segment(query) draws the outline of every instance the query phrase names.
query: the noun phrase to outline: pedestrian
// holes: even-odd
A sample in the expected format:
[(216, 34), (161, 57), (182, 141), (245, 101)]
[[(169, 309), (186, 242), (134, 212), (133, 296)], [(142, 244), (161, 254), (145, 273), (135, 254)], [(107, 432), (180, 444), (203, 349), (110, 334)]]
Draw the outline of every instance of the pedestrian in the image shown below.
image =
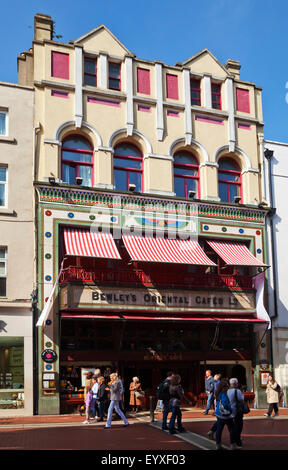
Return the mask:
[[(214, 390), (213, 388), (214, 397), (215, 399), (216, 395), (217, 389), (221, 380), (221, 374), (215, 374), (214, 377)], [(207, 434), (209, 438), (209, 439), (213, 439), (217, 429), (217, 421), (215, 421), (215, 422)], [(214, 407), (216, 410), (216, 398), (214, 401)], [(215, 416), (215, 413), (214, 414)]]
[(92, 406), (93, 396), (92, 389), (91, 386), (89, 390), (88, 388), (86, 392), (85, 405), (85, 414), (86, 418), (83, 424), (89, 424), (89, 420), (90, 416), (92, 413)]
[(228, 397), (227, 392), (229, 388), (229, 383), (227, 379), (222, 379), (217, 389), (216, 396), (216, 402), (217, 404), (215, 413), (217, 418), (216, 441), (216, 450), (221, 450), (222, 448), (221, 439), (223, 430), (225, 425), (227, 425), (230, 437), (231, 450), (237, 449), (235, 441), (234, 421), (232, 415), (232, 408)]
[(274, 417), (278, 416), (278, 412), (279, 394), (280, 387), (279, 386), (275, 380), (272, 375), (269, 375), (267, 384), (266, 389), (268, 407), (268, 411), (266, 412), (264, 416), (268, 417), (267, 418), (271, 417), (271, 415), (273, 410), (274, 410), (274, 414), (272, 417)]
[(92, 396), (93, 396), (91, 405), (92, 411), (93, 422), (95, 422), (97, 421), (96, 416), (99, 416), (99, 410), (97, 400), (99, 384), (98, 383), (98, 377), (97, 375), (93, 375), (92, 378)]
[(86, 396), (88, 391), (91, 390), (92, 386), (92, 380), (93, 374), (92, 372), (88, 372), (86, 375), (85, 379), (84, 394), (84, 402), (86, 402)]
[(207, 370), (205, 373), (206, 378), (205, 383), (205, 389), (207, 396), (207, 403), (205, 411), (204, 410), (203, 414), (208, 415), (209, 411), (211, 407), (214, 409), (214, 402), (213, 404), (214, 398), (214, 378), (212, 375), (212, 374), (211, 370)]
[[(169, 390), (170, 396), (170, 406), (172, 413), (169, 423), (169, 434), (174, 434), (178, 432), (185, 432), (185, 428), (182, 425), (182, 413), (180, 407), (182, 398), (183, 399), (188, 402), (186, 403), (192, 404), (185, 398), (183, 389), (181, 385), (181, 379), (180, 375), (176, 374), (171, 377)], [(177, 417), (177, 430), (176, 432), (175, 423)]]
[(119, 380), (118, 375), (117, 373), (112, 373), (110, 376), (111, 381), (110, 388), (110, 404), (108, 409), (108, 413), (106, 425), (103, 429), (107, 429), (111, 428), (111, 424), (113, 412), (114, 408), (118, 415), (122, 418), (124, 422), (124, 426), (128, 426), (129, 424), (128, 420), (127, 419), (124, 414), (119, 407), (119, 403), (121, 399), (123, 392), (123, 385), (121, 381)]
[(105, 378), (101, 375), (98, 379), (98, 384), (97, 402), (99, 413), (98, 423), (99, 422), (103, 422), (104, 420), (105, 411), (105, 407), (107, 399), (107, 387), (105, 382)]
[(132, 411), (136, 413), (139, 411), (139, 407), (141, 407), (142, 403), (141, 396), (138, 394), (143, 392), (141, 388), (141, 384), (138, 377), (133, 377), (132, 382), (131, 382), (129, 387), (130, 393), (130, 401), (129, 403), (131, 407), (132, 405)]
[(170, 392), (169, 390), (173, 373), (172, 371), (168, 371), (166, 379), (162, 382), (161, 382), (157, 390), (157, 398), (163, 402), (163, 406), (162, 425), (162, 430), (168, 430), (167, 421), (168, 415), (171, 410), (170, 403)]
[(232, 408), (232, 412), (231, 416), (234, 421), (234, 431), (235, 443), (240, 449), (242, 446), (241, 434), (243, 429), (243, 410), (241, 406), (244, 402), (244, 396), (239, 388), (238, 378), (232, 378), (229, 380), (230, 386), (227, 392), (228, 397)]

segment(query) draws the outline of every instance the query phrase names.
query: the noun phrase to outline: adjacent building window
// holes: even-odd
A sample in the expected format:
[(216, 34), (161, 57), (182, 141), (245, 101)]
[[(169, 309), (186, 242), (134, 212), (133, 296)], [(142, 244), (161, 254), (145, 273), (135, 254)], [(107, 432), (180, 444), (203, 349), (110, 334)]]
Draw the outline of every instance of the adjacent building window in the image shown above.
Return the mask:
[(6, 297), (7, 291), (6, 293), (7, 275), (7, 248), (3, 247), (0, 247), (0, 297)]
[(109, 79), (108, 81), (109, 85), (109, 89), (120, 90), (121, 90), (121, 64), (120, 64), (109, 62)]
[(250, 113), (250, 103), (249, 90), (245, 89), (236, 88), (236, 101), (237, 111), (248, 113)]
[(20, 409), (24, 407), (24, 337), (17, 337), (5, 336), (0, 338), (0, 409)]
[(219, 84), (212, 83), (211, 86), (212, 104), (212, 108), (217, 109), (221, 109), (221, 85)]
[(0, 207), (7, 207), (7, 183), (7, 168), (5, 167), (1, 167), (0, 165)]
[(150, 70), (141, 68), (137, 68), (137, 92), (140, 93), (150, 95)]
[(7, 129), (7, 113), (5, 111), (1, 111), (0, 109), (0, 135), (6, 136), (8, 134)]
[(194, 106), (194, 105), (201, 106), (201, 95), (200, 80), (196, 79), (192, 79), (190, 80), (191, 98), (191, 105)]
[(70, 136), (62, 142), (62, 181), (69, 184), (80, 184), (83, 186), (92, 186), (93, 172), (93, 152), (92, 147), (88, 141), (84, 138), (79, 136)]
[(179, 151), (174, 156), (174, 191), (177, 197), (182, 197), (187, 198), (193, 196), (197, 198), (201, 197), (200, 196), (199, 191), (199, 167), (197, 159), (193, 155), (186, 151)]
[(69, 54), (52, 51), (51, 60), (52, 61), (51, 66), (51, 73), (52, 77), (58, 78), (69, 79)]
[(223, 158), (217, 163), (219, 164), (218, 173), (218, 181), (219, 197), (222, 202), (228, 202), (235, 203), (235, 197), (242, 197), (241, 182), (241, 171), (237, 163), (233, 159), (229, 158)]
[(97, 84), (97, 60), (93, 58), (84, 57), (84, 85), (95, 86), (96, 88)]
[(114, 150), (114, 185), (115, 189), (128, 191), (130, 185), (135, 185), (135, 192), (141, 192), (142, 190), (143, 161), (141, 152), (136, 146), (129, 144), (123, 143), (116, 146)]
[(166, 84), (167, 98), (178, 100), (179, 99), (178, 92), (178, 75), (166, 74)]

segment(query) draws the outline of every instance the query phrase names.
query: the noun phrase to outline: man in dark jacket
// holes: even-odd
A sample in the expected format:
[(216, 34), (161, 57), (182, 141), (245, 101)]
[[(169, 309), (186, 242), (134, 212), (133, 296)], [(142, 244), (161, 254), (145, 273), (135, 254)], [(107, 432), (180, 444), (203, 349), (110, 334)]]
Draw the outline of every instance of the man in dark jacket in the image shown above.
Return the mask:
[(162, 426), (162, 430), (168, 430), (167, 422), (167, 418), (170, 411), (171, 411), (169, 401), (170, 403), (170, 394), (169, 390), (171, 379), (173, 374), (174, 373), (169, 371), (165, 380), (159, 385), (158, 390), (158, 399), (163, 400), (163, 409)]
[(207, 405), (205, 411), (204, 410), (203, 414), (208, 414), (211, 407), (214, 409), (214, 402), (213, 404), (214, 398), (214, 378), (212, 375), (212, 374), (211, 370), (207, 370), (205, 374), (206, 378), (205, 383), (205, 389), (207, 396)]

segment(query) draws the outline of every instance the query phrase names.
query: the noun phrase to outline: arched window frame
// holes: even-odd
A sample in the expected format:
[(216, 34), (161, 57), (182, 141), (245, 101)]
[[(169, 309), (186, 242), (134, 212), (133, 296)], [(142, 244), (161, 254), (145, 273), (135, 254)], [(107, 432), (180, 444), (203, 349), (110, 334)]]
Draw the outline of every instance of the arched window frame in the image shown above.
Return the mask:
[[(179, 178), (183, 180), (184, 188), (184, 197), (187, 198), (189, 197), (189, 190), (187, 186), (187, 180), (193, 180), (197, 182), (197, 189), (195, 197), (200, 200), (200, 187), (199, 166), (198, 159), (190, 152), (185, 150), (181, 151), (182, 150), (175, 152), (174, 156), (174, 162), (173, 166), (174, 172), (174, 193), (175, 191), (175, 178)], [(176, 157), (182, 154), (184, 154), (197, 161), (197, 164), (193, 163), (190, 164), (186, 163), (180, 163), (175, 160)], [(182, 174), (175, 174), (175, 168), (184, 170)], [(197, 171), (197, 175), (191, 175), (187, 173), (192, 170), (193, 172)], [(185, 172), (186, 169), (186, 174)]]
[[(129, 184), (132, 183), (133, 185), (133, 181), (131, 181), (131, 174), (136, 173), (141, 174), (141, 186), (140, 191), (138, 191), (136, 186), (136, 192), (142, 192), (144, 187), (143, 164), (143, 158), (142, 153), (138, 146), (133, 143), (123, 141), (115, 145), (114, 150), (114, 166), (113, 164), (114, 171), (114, 185), (115, 189), (124, 190), (121, 188), (117, 188), (117, 185), (115, 183), (115, 170), (126, 172), (126, 189), (123, 189), (127, 191), (129, 190)], [(134, 148), (139, 152), (139, 156), (121, 154), (121, 151), (118, 151), (118, 148), (122, 145), (126, 145)], [(115, 164), (115, 160), (116, 158), (123, 161), (123, 166)], [(139, 168), (133, 167), (128, 164), (137, 164), (139, 161)]]
[[(93, 170), (94, 166), (94, 154), (92, 146), (89, 140), (84, 136), (76, 134), (70, 134), (63, 139), (61, 149), (61, 178), (63, 181), (63, 165), (65, 164), (71, 167), (75, 167), (75, 182), (73, 183), (69, 182), (68, 184), (76, 184), (76, 178), (80, 176), (79, 173), (79, 166), (91, 167), (91, 185), (88, 186), (93, 187), (94, 183), (94, 174)], [(80, 160), (82, 159), (76, 160), (63, 159), (63, 152), (70, 152), (75, 154), (83, 155), (87, 155), (91, 156), (91, 162), (85, 162)], [(75, 139), (80, 139), (86, 142), (90, 149), (83, 149), (76, 147), (75, 148), (71, 147), (65, 147), (65, 143), (72, 138)]]
[[(223, 202), (234, 203), (235, 201), (231, 199), (231, 192), (232, 186), (237, 188), (237, 194), (242, 199), (238, 202), (242, 203), (243, 198), (242, 185), (242, 180), (241, 169), (235, 159), (228, 157), (221, 157), (218, 162), (218, 166), (221, 162), (226, 161), (233, 162), (236, 169), (235, 170), (225, 169), (218, 167), (218, 184), (219, 198), (220, 196), (220, 192), (219, 187), (220, 183), (226, 185), (227, 195), (227, 201), (221, 200)], [(223, 177), (224, 175), (229, 176), (230, 174), (231, 179), (224, 179)], [(235, 181), (235, 177), (238, 177), (238, 181)]]

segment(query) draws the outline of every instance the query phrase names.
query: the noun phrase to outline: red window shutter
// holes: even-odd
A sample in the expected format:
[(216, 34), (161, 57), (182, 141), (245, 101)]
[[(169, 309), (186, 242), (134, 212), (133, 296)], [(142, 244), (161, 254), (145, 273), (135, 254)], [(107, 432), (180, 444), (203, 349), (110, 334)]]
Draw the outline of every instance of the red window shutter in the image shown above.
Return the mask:
[(137, 92), (145, 94), (150, 95), (150, 70), (141, 68), (137, 68)]
[(179, 100), (178, 93), (178, 75), (166, 74), (166, 82), (167, 94), (167, 98)]
[(236, 91), (237, 110), (241, 112), (250, 113), (250, 107), (249, 90), (237, 88)]
[(52, 51), (52, 68), (51, 75), (54, 77), (58, 78), (69, 79), (69, 54)]

